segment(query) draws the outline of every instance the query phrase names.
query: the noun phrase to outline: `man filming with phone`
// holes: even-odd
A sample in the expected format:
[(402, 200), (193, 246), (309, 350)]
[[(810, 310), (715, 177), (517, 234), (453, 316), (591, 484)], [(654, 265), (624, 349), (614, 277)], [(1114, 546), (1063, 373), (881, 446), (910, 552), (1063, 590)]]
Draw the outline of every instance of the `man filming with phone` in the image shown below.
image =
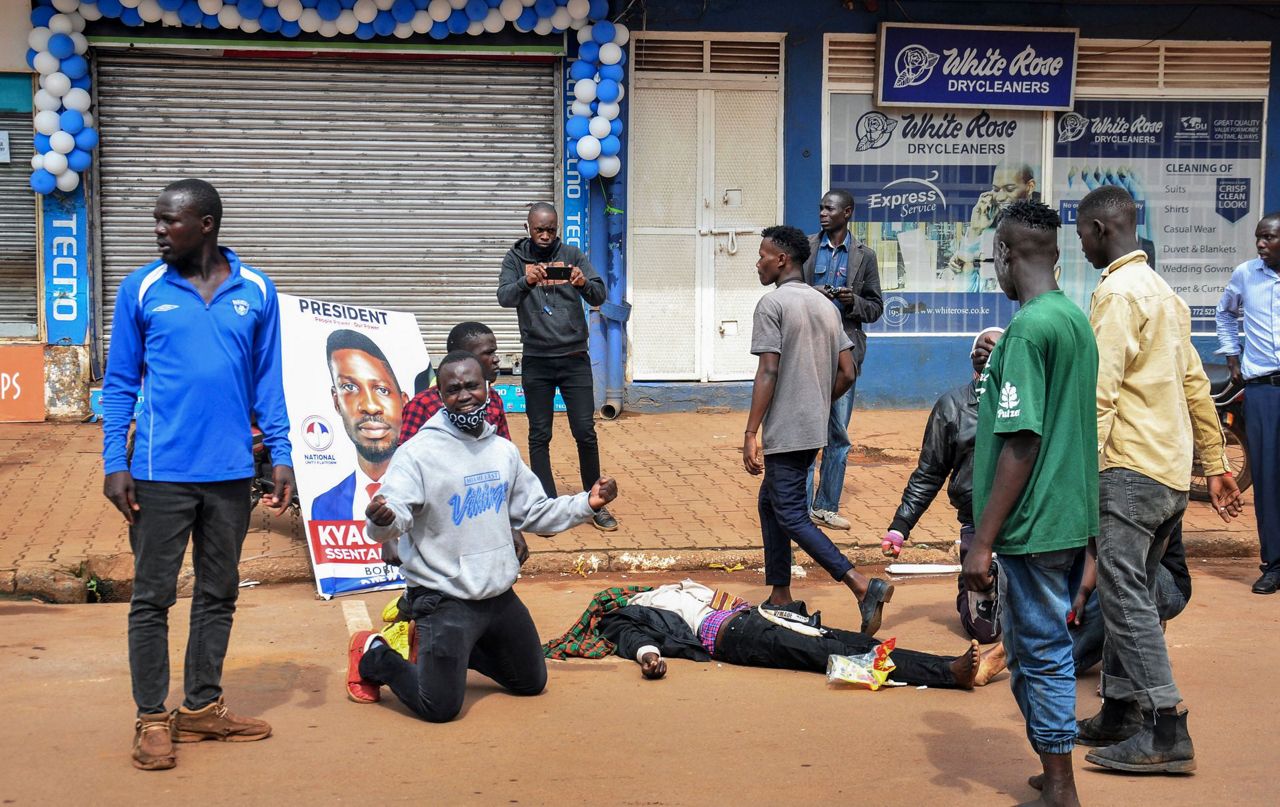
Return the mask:
[[(588, 349), (588, 331), (583, 302), (595, 307), (606, 300), (606, 287), (582, 251), (559, 238), (558, 216), (554, 206), (542, 201), (531, 205), (526, 224), (528, 236), (517, 241), (503, 259), (496, 299), (504, 307), (517, 309), (523, 352), (523, 383), (529, 426), (529, 464), (549, 497), (557, 496), (549, 452), (553, 428), (554, 395), (558, 386), (565, 403), (571, 432), (577, 444), (582, 490), (589, 490), (600, 475), (599, 451), (594, 424), (593, 380)], [(593, 526), (604, 531), (617, 530), (617, 520), (603, 507), (592, 517)]]

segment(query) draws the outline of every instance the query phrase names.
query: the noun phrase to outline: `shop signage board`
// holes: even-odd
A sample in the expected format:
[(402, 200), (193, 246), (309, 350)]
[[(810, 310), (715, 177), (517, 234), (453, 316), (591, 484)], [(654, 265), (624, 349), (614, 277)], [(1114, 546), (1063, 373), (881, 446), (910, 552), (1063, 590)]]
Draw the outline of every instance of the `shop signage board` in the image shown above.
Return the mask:
[(380, 543), (366, 536), (364, 511), (394, 451), (400, 429), (402, 408), (429, 376), (430, 360), (413, 314), (340, 304), (280, 294), (284, 390), (290, 418), (290, 437), (307, 542), (318, 591), (322, 597), (400, 587), (404, 583), (398, 569), (381, 562)]
[(45, 419), (44, 374), (44, 347), (40, 345), (16, 345), (0, 345), (0, 422), (39, 422)]
[(43, 290), (47, 343), (57, 345), (85, 345), (89, 343), (90, 329), (90, 297), (91, 281), (88, 265), (89, 248), (87, 207), (84, 187), (82, 183), (73, 192), (51, 194), (39, 197), (42, 239)]
[(877, 101), (880, 106), (922, 106), (1069, 110), (1073, 103), (1078, 29), (922, 25), (899, 23), (882, 23), (878, 40)]
[(1062, 251), (1063, 285), (1085, 308), (1099, 274), (1080, 253), (1075, 227), (1079, 200), (1100, 185), (1121, 185), (1135, 198), (1139, 208), (1138, 235), (1158, 271), (1191, 308), (1194, 333), (1213, 334), (1216, 304), (1235, 266), (1256, 257), (1253, 235), (1261, 210), (1264, 105), (1262, 101), (1166, 100), (1081, 100), (1073, 110), (1055, 115), (1053, 196), (1063, 217)]

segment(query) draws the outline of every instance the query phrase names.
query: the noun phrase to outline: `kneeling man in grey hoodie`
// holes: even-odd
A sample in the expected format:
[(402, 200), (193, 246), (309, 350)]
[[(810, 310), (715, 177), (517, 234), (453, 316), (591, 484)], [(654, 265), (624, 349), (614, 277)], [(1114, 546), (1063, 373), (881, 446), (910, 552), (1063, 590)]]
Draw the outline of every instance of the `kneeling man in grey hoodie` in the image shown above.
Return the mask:
[(472, 353), (458, 351), (448, 354), (438, 368), (437, 384), (445, 407), (398, 450), (366, 512), (368, 537), (377, 540), (399, 539), (396, 548), (407, 584), (406, 599), (416, 626), (419, 650), (416, 665), (407, 662), (376, 633), (362, 631), (352, 635), (348, 649), (347, 696), (359, 703), (377, 702), (383, 683), (411, 710), (429, 722), (448, 722), (462, 709), (468, 667), (477, 671), (518, 695), (537, 695), (545, 688), (547, 673), (539, 636), (528, 611), (512, 589), (520, 567), (512, 541), (512, 529), (554, 534), (588, 521), (618, 494), (615, 481), (602, 476), (588, 492), (550, 499), (512, 442), (498, 437), (483, 417), (489, 391), (480, 362)]

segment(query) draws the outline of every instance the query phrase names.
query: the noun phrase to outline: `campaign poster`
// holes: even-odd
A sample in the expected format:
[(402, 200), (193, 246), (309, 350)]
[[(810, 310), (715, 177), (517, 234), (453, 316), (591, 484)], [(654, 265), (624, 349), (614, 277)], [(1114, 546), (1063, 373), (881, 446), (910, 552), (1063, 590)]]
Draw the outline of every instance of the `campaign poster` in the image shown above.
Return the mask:
[(380, 543), (366, 536), (364, 511), (380, 485), (397, 445), (404, 406), (430, 379), (430, 362), (415, 315), (280, 294), (284, 389), (290, 417), (290, 438), (306, 536), (319, 594), (326, 599), (339, 595), (398, 587), (404, 584), (398, 569), (381, 562)]
[(882, 319), (866, 328), (872, 334), (917, 335), (970, 335), (987, 326), (1007, 324), (1016, 307), (998, 288), (992, 260), (995, 217), (1001, 208), (1016, 200), (1041, 198), (1044, 113), (1001, 109), (877, 108), (867, 94), (832, 94), (830, 100), (830, 188), (846, 189), (855, 196), (852, 234), (876, 252), (885, 306)]
[(1078, 202), (1090, 191), (1102, 185), (1118, 185), (1128, 190), (1138, 205), (1138, 238), (1154, 267), (1191, 308), (1193, 333), (1214, 334), (1216, 304), (1235, 266), (1256, 256), (1253, 234), (1261, 211), (1264, 104), (1260, 101), (1168, 100), (1080, 100), (1072, 111), (1056, 114), (1053, 152), (1054, 192), (1064, 224), (1061, 243), (1062, 285), (1085, 310), (1101, 274), (1084, 259), (1076, 233)]

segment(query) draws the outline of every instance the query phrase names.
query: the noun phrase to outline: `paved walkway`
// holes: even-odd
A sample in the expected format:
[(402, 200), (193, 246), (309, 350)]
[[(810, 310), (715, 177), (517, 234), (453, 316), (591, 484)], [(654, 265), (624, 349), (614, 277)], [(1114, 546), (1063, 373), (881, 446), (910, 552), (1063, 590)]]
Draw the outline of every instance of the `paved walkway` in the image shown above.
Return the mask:
[[(622, 523), (617, 533), (602, 533), (587, 525), (551, 539), (529, 536), (532, 556), (526, 571), (665, 569), (703, 568), (713, 563), (760, 565), (759, 534), (755, 500), (759, 482), (740, 467), (740, 443), (745, 412), (711, 411), (698, 413), (626, 415), (615, 421), (598, 421), (604, 471), (618, 478), (621, 496), (611, 509)], [(46, 592), (51, 574), (70, 587), (92, 557), (95, 573), (105, 578), (129, 578), (128, 539), (123, 521), (101, 494), (100, 429), (98, 425), (0, 424), (0, 592), (18, 590)], [(859, 563), (879, 562), (879, 540), (897, 505), (904, 482), (914, 466), (927, 412), (875, 410), (855, 413), (851, 459), (842, 511), (853, 523), (852, 531), (828, 533)], [(264, 580), (307, 580), (310, 574), (298, 515), (275, 518), (258, 509), (244, 548), (245, 575)], [(1257, 552), (1251, 493), (1246, 495), (1247, 513), (1226, 526), (1205, 505), (1193, 503), (1188, 511), (1185, 535), (1192, 554), (1251, 557)], [(944, 493), (916, 530), (903, 560), (920, 562), (941, 560), (953, 550), (957, 521)], [(576, 471), (575, 450), (564, 416), (558, 416), (552, 454), (561, 491), (571, 490)], [(528, 429), (523, 415), (511, 416), (513, 438), (524, 449)], [(797, 553), (797, 562), (807, 564), (809, 558)]]

